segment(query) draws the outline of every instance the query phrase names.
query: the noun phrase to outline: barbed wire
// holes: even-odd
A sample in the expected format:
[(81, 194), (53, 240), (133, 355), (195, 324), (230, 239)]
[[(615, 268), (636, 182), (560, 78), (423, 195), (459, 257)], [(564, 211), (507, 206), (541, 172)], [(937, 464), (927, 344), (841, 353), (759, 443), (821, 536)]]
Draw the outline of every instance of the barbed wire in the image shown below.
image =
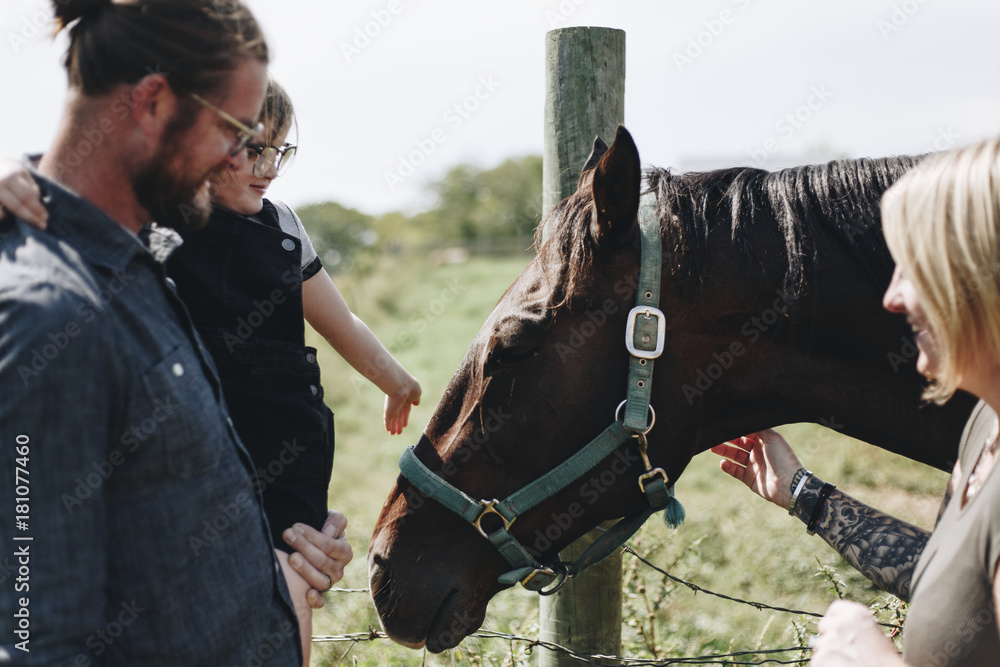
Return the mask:
[[(779, 607), (759, 602), (740, 599), (706, 589), (677, 577), (654, 564), (634, 550), (630, 545), (623, 545), (623, 552), (630, 554), (649, 567), (670, 579), (689, 588), (696, 593), (700, 592), (729, 601), (754, 607), (759, 610), (769, 610), (813, 617), (822, 618), (823, 614), (815, 612)], [(880, 625), (898, 630), (903, 630), (900, 625), (879, 621)]]
[[(782, 648), (660, 659), (645, 659), (606, 655), (585, 655), (554, 642), (489, 630), (480, 630), (469, 636), (484, 639), (499, 639), (510, 643), (517, 642), (527, 643), (528, 654), (536, 647), (563, 654), (583, 664), (598, 665), (608, 665), (610, 661), (623, 667), (648, 667), (672, 665), (763, 665), (768, 664), (791, 665), (808, 663), (810, 658), (800, 657), (786, 660), (776, 657), (768, 657), (758, 660), (740, 660), (757, 656), (776, 656), (799, 651), (800, 656), (811, 654), (811, 648), (802, 646)], [(679, 578), (653, 563), (626, 544), (621, 551), (630, 554), (648, 567), (696, 593), (703, 593), (728, 601), (753, 607), (758, 610), (768, 610), (821, 619), (823, 614), (799, 609), (787, 608), (735, 597), (713, 591)], [(352, 642), (350, 646), (341, 657), (338, 666), (358, 643), (391, 639), (386, 635), (370, 625), (368, 631), (330, 635), (314, 635), (311, 640), (315, 643)], [(331, 588), (329, 592), (370, 594), (369, 588)], [(879, 621), (880, 625), (898, 630), (903, 628), (899, 625)]]
[[(801, 646), (776, 649), (765, 649), (718, 654), (661, 659), (646, 659), (597, 654), (593, 655), (582, 654), (554, 642), (489, 630), (480, 630), (469, 636), (484, 639), (498, 639), (507, 642), (525, 642), (528, 646), (529, 655), (533, 648), (538, 647), (569, 656), (582, 664), (599, 665), (608, 665), (610, 661), (623, 667), (649, 667), (671, 665), (710, 665), (715, 664), (730, 665), (799, 664), (808, 662), (807, 658), (784, 660), (776, 658), (766, 658), (754, 661), (737, 659), (746, 657), (796, 652), (811, 652), (810, 648)], [(370, 626), (368, 632), (359, 632), (336, 635), (314, 635), (312, 639), (313, 643), (326, 643), (351, 642), (353, 647), (356, 643), (390, 639), (382, 632)], [(349, 648), (341, 659), (349, 652)]]

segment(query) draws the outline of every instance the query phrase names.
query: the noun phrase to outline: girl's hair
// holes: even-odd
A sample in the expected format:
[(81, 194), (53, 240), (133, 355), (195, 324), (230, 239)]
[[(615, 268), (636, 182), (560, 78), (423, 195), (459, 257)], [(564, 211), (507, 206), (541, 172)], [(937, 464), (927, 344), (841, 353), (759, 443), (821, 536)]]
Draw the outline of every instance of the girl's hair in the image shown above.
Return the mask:
[(272, 75), (269, 75), (267, 89), (261, 119), (265, 127), (265, 139), (267, 143), (273, 143), (279, 136), (292, 134), (292, 129), (297, 135), (297, 123), (292, 102), (287, 92)]
[(881, 204), (883, 226), (888, 247), (902, 272), (913, 284), (939, 348), (940, 365), (924, 394), (924, 399), (942, 404), (953, 395), (965, 370), (979, 364), (1000, 359), (1000, 138), (996, 138), (930, 157), (906, 174), (886, 192)]
[(269, 57), (267, 44), (252, 13), (238, 0), (54, 0), (56, 32), (69, 29), (70, 43), (64, 61), (68, 72), (70, 85), (88, 95), (100, 95), (123, 83), (134, 84), (150, 73), (162, 73), (172, 89), (178, 94), (201, 93), (225, 89), (229, 75), (244, 58), (255, 58), (267, 64)]

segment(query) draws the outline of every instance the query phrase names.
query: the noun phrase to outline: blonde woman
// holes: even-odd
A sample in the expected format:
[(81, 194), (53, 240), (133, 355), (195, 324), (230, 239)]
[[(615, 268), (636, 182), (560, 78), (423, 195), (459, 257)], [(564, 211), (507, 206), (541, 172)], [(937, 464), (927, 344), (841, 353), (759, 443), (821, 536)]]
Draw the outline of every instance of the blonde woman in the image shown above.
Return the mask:
[(981, 398), (967, 425), (939, 519), (933, 533), (891, 517), (857, 501), (806, 471), (780, 434), (770, 429), (712, 448), (723, 457), (722, 470), (745, 483), (757, 494), (796, 515), (878, 586), (912, 603), (904, 634), (904, 653), (901, 658), (864, 606), (849, 602), (836, 601), (819, 624), (812, 664), (821, 667), (848, 665), (964, 667), (995, 665), (1000, 654), (1000, 576), (1000, 475), (992, 474), (998, 457), (1000, 394), (1000, 140), (994, 139), (928, 158), (900, 179), (882, 198), (884, 235), (897, 266), (882, 303), (887, 310), (905, 316), (915, 332), (918, 371), (929, 379), (924, 399), (943, 404), (960, 388)]

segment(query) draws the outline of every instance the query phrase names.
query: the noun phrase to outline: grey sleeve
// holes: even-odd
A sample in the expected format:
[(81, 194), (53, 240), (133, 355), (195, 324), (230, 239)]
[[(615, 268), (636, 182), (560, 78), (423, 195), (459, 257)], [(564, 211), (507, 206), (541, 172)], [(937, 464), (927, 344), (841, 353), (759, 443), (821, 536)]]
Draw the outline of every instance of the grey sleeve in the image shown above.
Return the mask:
[(292, 208), (283, 202), (272, 200), (278, 214), (279, 224), (283, 231), (300, 239), (302, 249), (301, 266), (305, 272), (315, 261), (317, 264), (311, 274), (316, 273), (320, 267), (317, 253), (303, 224)]

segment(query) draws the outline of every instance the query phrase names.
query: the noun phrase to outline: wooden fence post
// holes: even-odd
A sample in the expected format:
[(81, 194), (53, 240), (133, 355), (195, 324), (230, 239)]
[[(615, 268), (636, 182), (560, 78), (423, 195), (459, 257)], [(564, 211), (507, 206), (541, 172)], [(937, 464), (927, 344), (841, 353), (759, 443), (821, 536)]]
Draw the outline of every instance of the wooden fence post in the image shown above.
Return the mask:
[[(624, 123), (625, 34), (623, 30), (588, 27), (572, 27), (548, 32), (546, 36), (546, 88), (543, 172), (543, 210), (547, 212), (559, 201), (575, 191), (581, 169), (591, 150), (595, 135), (600, 135), (609, 145), (614, 138), (617, 125)], [(540, 633), (543, 640), (554, 642), (585, 655), (620, 655), (622, 610), (622, 558), (617, 553), (570, 581), (556, 595), (540, 598)], [(540, 667), (577, 666), (580, 662), (564, 654), (536, 649)], [(565, 560), (574, 560), (601, 533), (596, 529), (567, 548), (559, 555)]]

